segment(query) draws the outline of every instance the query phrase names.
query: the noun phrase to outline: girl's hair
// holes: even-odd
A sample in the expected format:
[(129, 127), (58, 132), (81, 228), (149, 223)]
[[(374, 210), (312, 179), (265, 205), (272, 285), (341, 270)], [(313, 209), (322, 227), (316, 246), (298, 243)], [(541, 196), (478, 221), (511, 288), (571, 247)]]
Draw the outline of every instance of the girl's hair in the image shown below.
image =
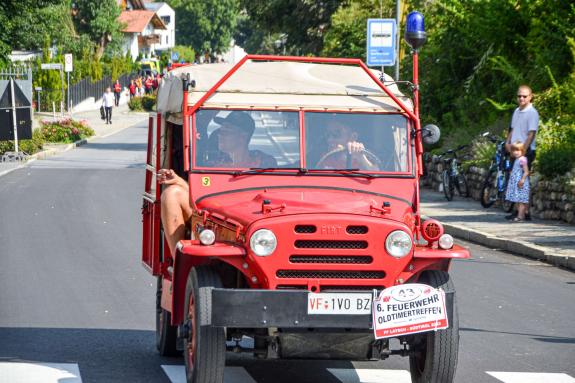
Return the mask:
[(523, 155), (524, 155), (526, 150), (525, 149), (525, 145), (520, 141), (515, 141), (511, 146), (511, 150), (520, 150), (522, 154)]

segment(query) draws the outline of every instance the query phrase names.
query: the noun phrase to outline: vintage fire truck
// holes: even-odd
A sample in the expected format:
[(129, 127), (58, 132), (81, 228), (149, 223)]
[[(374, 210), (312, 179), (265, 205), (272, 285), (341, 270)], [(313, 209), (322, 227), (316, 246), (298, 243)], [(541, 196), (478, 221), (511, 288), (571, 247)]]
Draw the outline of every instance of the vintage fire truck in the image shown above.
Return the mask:
[[(223, 382), (226, 351), (248, 352), (259, 358), (297, 358), (361, 360), (380, 360), (396, 354), (409, 357), (412, 382), (453, 382), (458, 346), (458, 319), (454, 285), (448, 273), (451, 260), (470, 257), (467, 251), (455, 244), (437, 220), (421, 220), (418, 180), (422, 173), (423, 141), (435, 141), (439, 133), (435, 126), (421, 128), (418, 113), (417, 69), (415, 65), (412, 98), (401, 93), (393, 79), (367, 67), (360, 59), (348, 59), (249, 55), (235, 65), (225, 64), (196, 65), (174, 69), (164, 78), (158, 94), (157, 112), (150, 116), (143, 210), (143, 264), (157, 279), (156, 341), (161, 355), (184, 354), (187, 382)], [(185, 224), (185, 236), (171, 252), (161, 223), (163, 185), (158, 182), (159, 169), (171, 169), (188, 182), (191, 217)], [(250, 348), (243, 347), (246, 336), (254, 340)]]

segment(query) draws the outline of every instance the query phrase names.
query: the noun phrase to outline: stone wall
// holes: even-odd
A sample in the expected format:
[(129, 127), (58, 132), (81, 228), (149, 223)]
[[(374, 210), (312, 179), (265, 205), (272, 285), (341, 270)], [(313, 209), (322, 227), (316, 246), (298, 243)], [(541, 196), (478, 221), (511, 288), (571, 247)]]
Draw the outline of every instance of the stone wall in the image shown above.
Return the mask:
[[(570, 223), (575, 224), (575, 177), (571, 174), (550, 181), (546, 180), (539, 180), (540, 176), (536, 173), (531, 176), (532, 194), (531, 213), (535, 218), (550, 220), (561, 220)], [(442, 181), (442, 174), (445, 165), (439, 156), (426, 154), (424, 156), (424, 164), (425, 170), (424, 177), (421, 178), (421, 186), (430, 188), (439, 192), (443, 192)], [(465, 174), (467, 180), (470, 198), (479, 201), (480, 196), (487, 170), (476, 166), (471, 166)]]

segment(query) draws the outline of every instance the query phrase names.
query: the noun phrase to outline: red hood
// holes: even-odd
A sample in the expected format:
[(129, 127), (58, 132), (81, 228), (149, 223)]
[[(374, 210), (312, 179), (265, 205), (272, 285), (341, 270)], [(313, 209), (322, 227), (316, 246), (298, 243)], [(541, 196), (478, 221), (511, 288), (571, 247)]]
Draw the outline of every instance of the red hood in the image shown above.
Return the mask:
[[(257, 220), (285, 215), (324, 213), (340, 213), (371, 216), (377, 216), (405, 223), (405, 217), (413, 212), (411, 202), (395, 196), (346, 190), (331, 190), (322, 188), (317, 190), (289, 190), (285, 189), (246, 191), (226, 193), (204, 199), (198, 202), (198, 208), (207, 210), (212, 213), (217, 213), (247, 226)], [(376, 209), (382, 209), (384, 201), (390, 203), (389, 212), (383, 214)], [(267, 207), (273, 209), (269, 213), (262, 213), (262, 207), (264, 200), (270, 201)], [(377, 208), (372, 210), (371, 206)]]

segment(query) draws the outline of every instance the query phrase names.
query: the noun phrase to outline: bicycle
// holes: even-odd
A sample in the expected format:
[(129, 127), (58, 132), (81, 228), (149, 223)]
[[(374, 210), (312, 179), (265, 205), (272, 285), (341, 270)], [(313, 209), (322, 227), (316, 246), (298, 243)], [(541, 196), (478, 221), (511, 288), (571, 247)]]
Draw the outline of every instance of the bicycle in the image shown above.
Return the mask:
[(496, 144), (496, 151), (484, 181), (480, 199), (481, 205), (485, 208), (491, 207), (496, 201), (500, 201), (501, 206), (505, 212), (511, 212), (514, 205), (511, 201), (506, 201), (505, 197), (511, 169), (510, 159), (505, 147), (506, 141), (496, 136), (490, 134), (487, 132), (482, 135), (490, 141)]
[[(459, 195), (463, 197), (468, 197), (469, 193), (467, 181), (457, 157), (457, 152), (469, 146), (467, 145), (463, 145), (455, 149), (448, 150), (440, 155), (446, 167), (442, 174), (443, 191), (448, 201), (452, 201), (454, 194), (454, 190), (457, 189)], [(442, 158), (447, 155), (451, 155), (451, 158)]]

